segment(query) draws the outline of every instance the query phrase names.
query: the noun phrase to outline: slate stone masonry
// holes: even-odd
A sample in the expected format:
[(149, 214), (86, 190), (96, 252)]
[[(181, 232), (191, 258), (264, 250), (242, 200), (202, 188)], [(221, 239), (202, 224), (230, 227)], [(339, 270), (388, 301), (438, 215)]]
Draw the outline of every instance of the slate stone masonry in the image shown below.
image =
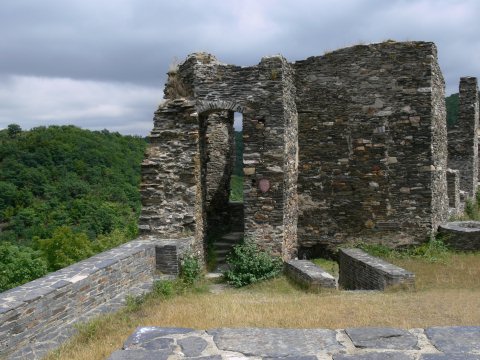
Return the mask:
[(127, 243), (116, 248), (102, 253), (33, 281), (0, 294), (0, 358), (15, 359), (38, 359), (47, 352), (57, 347), (75, 332), (73, 324), (85, 321), (102, 313), (115, 311), (123, 305), (128, 294), (135, 296), (151, 290), (156, 265), (155, 254), (155, 246), (163, 247), (167, 245), (179, 247), (176, 252), (181, 253), (189, 244), (190, 239), (160, 241), (146, 238)]
[[(444, 80), (438, 64), (436, 46), (430, 42), (400, 42), (388, 41), (378, 44), (353, 46), (290, 64), (281, 56), (264, 57), (257, 66), (241, 67), (220, 63), (212, 54), (200, 53), (190, 55), (169, 78), (166, 90), (166, 101), (157, 111), (151, 138), (155, 140), (145, 159), (142, 192), (144, 200), (141, 229), (152, 234), (172, 236), (183, 231), (195, 232), (196, 252), (202, 253), (206, 222), (222, 217), (227, 207), (226, 193), (231, 170), (228, 161), (231, 143), (229, 130), (222, 125), (235, 111), (243, 114), (244, 217), (245, 235), (287, 260), (297, 257), (299, 248), (307, 250), (322, 247), (334, 250), (340, 245), (350, 241), (381, 243), (391, 247), (422, 243), (435, 233), (438, 225), (446, 221), (449, 214), (447, 191), (447, 139)], [(185, 107), (174, 112), (172, 108), (183, 102)], [(218, 189), (218, 202), (213, 200)], [(175, 94), (174, 88), (184, 89)], [(217, 153), (218, 162), (211, 157)]]
[(415, 276), (414, 274), (383, 260), (370, 255), (359, 249), (339, 249), (339, 286), (346, 290), (383, 290), (393, 286), (401, 286), (412, 290), (415, 286)]
[(475, 196), (478, 180), (478, 136), (477, 132), (479, 124), (479, 103), (477, 79), (473, 77), (463, 77), (460, 79), (459, 92), (459, 110), (457, 122), (448, 130), (448, 167), (452, 169), (456, 169), (460, 171), (460, 189), (466, 192), (467, 197), (471, 197)]
[(445, 176), (447, 153), (444, 89), (444, 81), (437, 62), (437, 50), (432, 42), (385, 42), (380, 44), (353, 46), (296, 62), (294, 66), (295, 71), (296, 101), (299, 118), (299, 177), (298, 184), (299, 204), (298, 239), (300, 248), (310, 248), (320, 244), (332, 248), (349, 241), (375, 242), (393, 246), (423, 242), (434, 232), (438, 224), (446, 220), (448, 207)]
[(471, 327), (433, 327), (425, 329), (414, 329), (408, 330), (392, 328), (352, 328), (335, 330), (323, 329), (266, 329), (256, 328), (234, 329), (222, 328), (203, 331), (193, 329), (148, 327), (138, 328), (126, 341), (122, 349), (110, 355), (109, 360), (168, 359), (192, 359), (217, 360), (233, 358), (239, 359), (340, 360), (457, 360), (480, 360), (480, 327)]

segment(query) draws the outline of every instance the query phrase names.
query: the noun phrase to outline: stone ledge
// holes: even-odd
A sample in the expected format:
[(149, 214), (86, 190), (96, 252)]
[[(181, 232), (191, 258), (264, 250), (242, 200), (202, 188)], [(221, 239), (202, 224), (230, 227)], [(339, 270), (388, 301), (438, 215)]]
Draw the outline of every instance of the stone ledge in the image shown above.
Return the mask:
[(336, 281), (333, 276), (309, 260), (291, 260), (284, 263), (284, 272), (288, 277), (306, 287), (313, 290), (318, 290), (322, 288), (336, 288)]
[(410, 289), (415, 288), (415, 275), (399, 267), (389, 263), (383, 260), (370, 255), (359, 249), (340, 249), (339, 254), (339, 286), (347, 290), (384, 290), (389, 287), (396, 286), (401, 286)]

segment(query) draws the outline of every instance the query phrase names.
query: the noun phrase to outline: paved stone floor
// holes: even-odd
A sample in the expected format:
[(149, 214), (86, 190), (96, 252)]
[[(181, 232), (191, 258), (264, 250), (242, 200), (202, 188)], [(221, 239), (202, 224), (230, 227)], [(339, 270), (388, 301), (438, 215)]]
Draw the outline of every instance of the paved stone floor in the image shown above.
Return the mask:
[(234, 360), (249, 359), (320, 360), (324, 359), (337, 360), (480, 360), (480, 326), (478, 327), (437, 327), (407, 330), (391, 328), (353, 328), (341, 330), (313, 329), (264, 329), (256, 328), (216, 329), (201, 331), (183, 328), (140, 327), (126, 341), (122, 349), (113, 353), (109, 360), (164, 360), (184, 359), (215, 360), (230, 359)]

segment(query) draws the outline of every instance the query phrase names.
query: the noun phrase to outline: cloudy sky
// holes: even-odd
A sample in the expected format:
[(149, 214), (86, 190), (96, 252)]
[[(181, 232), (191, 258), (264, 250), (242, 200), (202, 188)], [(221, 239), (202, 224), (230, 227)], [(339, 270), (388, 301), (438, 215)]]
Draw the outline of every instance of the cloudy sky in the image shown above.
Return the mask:
[(458, 80), (462, 75), (480, 76), (480, 1), (475, 0), (0, 0), (0, 129), (13, 122), (26, 129), (36, 126), (70, 124), (91, 129), (106, 129), (126, 134), (146, 135), (151, 129), (153, 112), (161, 101), (168, 67), (175, 59), (182, 60), (190, 53), (198, 51), (212, 52), (220, 61), (240, 65), (254, 65), (265, 55), (280, 54), (293, 61), (358, 43), (380, 42), (387, 39), (435, 41), (439, 49), (439, 61), (445, 76), (448, 94), (458, 91)]

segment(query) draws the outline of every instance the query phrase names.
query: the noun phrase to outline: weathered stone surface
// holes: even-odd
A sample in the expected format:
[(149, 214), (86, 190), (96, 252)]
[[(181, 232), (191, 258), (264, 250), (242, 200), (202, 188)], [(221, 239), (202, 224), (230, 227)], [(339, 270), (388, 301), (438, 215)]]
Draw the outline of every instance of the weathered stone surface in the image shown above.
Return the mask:
[(333, 356), (333, 360), (413, 360), (414, 358), (410, 355), (404, 353), (392, 352), (384, 352), (380, 353), (376, 352), (375, 353), (371, 353), (351, 355), (347, 355), (341, 354)]
[(267, 360), (317, 360), (317, 357), (312, 355), (308, 356), (298, 356), (280, 357), (265, 357), (262, 359)]
[(347, 328), (345, 331), (352, 341), (354, 345), (358, 348), (384, 349), (399, 350), (413, 350), (418, 348), (417, 345), (418, 339), (413, 335), (405, 330), (393, 328)]
[(339, 254), (339, 286), (348, 290), (384, 290), (388, 287), (395, 286), (400, 286), (409, 289), (414, 288), (415, 284), (415, 275), (412, 273), (378, 258), (374, 257), (359, 249), (340, 249)]
[(458, 326), (460, 327), (432, 327), (425, 330), (426, 335), (435, 347), (442, 352), (450, 354), (451, 353), (467, 353), (480, 354), (480, 327)]
[(250, 328), (246, 329), (219, 329), (207, 330), (208, 334), (213, 335), (214, 341), (219, 349), (238, 352), (251, 356), (274, 357), (285, 357), (309, 355), (314, 355), (321, 352), (326, 352), (341, 351), (343, 348), (336, 339), (336, 335), (334, 331), (323, 329), (265, 329)]
[[(158, 341), (160, 346), (164, 345), (163, 349), (164, 348), (168, 348), (173, 342), (170, 338), (164, 338), (165, 336), (170, 335), (185, 334), (190, 333), (194, 331), (194, 329), (184, 328), (170, 328), (148, 327), (138, 327), (135, 331), (125, 342), (123, 348), (124, 350), (139, 349), (146, 349), (143, 345)], [(168, 342), (164, 342), (165, 339)]]
[(173, 354), (169, 351), (158, 351), (136, 350), (131, 350), (127, 351), (117, 351), (112, 354), (107, 360), (167, 360), (170, 355)]
[(460, 174), (460, 189), (466, 192), (468, 197), (474, 197), (476, 192), (478, 180), (478, 136), (477, 131), (479, 124), (479, 103), (477, 79), (473, 77), (461, 77), (459, 87), (459, 110), (457, 122), (448, 129), (448, 168), (459, 170)]
[(392, 246), (424, 241), (447, 217), (448, 200), (446, 194), (447, 136), (445, 116), (444, 81), (437, 60), (437, 49), (432, 42), (385, 42), (380, 44), (359, 45), (337, 50), (321, 56), (315, 56), (295, 63), (296, 104), (299, 117), (299, 170), (298, 185), (299, 203), (298, 238), (300, 247), (315, 253), (315, 246), (335, 247), (349, 240), (383, 243)]
[(336, 288), (336, 282), (335, 278), (320, 267), (308, 260), (291, 260), (284, 263), (284, 271), (288, 277), (308, 288), (318, 290), (322, 288)]
[(480, 355), (464, 354), (422, 354), (419, 359), (420, 360), (480, 360)]
[(450, 247), (457, 250), (480, 250), (480, 221), (455, 221), (440, 225), (439, 228), (439, 234), (443, 235), (442, 240)]
[[(344, 360), (455, 360), (478, 360), (480, 356), (477, 345), (480, 340), (478, 336), (479, 327), (445, 327), (439, 328), (404, 330), (388, 328), (353, 328), (334, 331), (323, 329), (217, 329), (202, 331), (182, 332), (177, 329), (161, 328), (138, 328), (135, 333), (146, 333), (157, 334), (158, 337), (143, 337), (146, 343), (163, 339), (169, 339), (174, 341), (173, 359), (195, 359), (216, 360), (234, 358), (250, 359), (307, 360), (323, 359)], [(435, 349), (435, 343), (430, 335), (432, 330), (440, 341), (448, 340), (448, 347), (443, 344), (442, 353)], [(130, 358), (128, 354), (120, 355), (116, 352), (121, 360)], [(350, 343), (345, 334), (349, 336), (354, 346)], [(136, 345), (142, 346), (142, 339)], [(161, 355), (169, 350), (161, 350)], [(124, 350), (125, 354), (132, 350)], [(187, 347), (193, 350), (188, 352)], [(423, 336), (426, 332), (428, 337)]]
[(178, 344), (180, 345), (183, 353), (186, 357), (195, 357), (200, 356), (207, 346), (208, 346), (208, 342), (200, 337), (191, 336), (183, 339), (178, 340)]

